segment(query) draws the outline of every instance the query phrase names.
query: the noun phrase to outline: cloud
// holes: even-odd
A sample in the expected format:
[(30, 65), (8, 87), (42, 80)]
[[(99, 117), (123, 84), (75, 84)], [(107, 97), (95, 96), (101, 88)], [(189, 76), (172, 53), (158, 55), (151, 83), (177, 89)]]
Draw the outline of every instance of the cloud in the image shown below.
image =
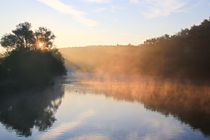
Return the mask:
[(135, 4), (140, 2), (138, 1), (140, 0), (129, 0), (130, 2)]
[(70, 140), (107, 140), (111, 139), (107, 136), (99, 134), (90, 134), (88, 135), (84, 135), (76, 137), (69, 139)]
[(83, 0), (87, 2), (100, 3), (105, 3), (111, 1), (109, 0)]
[(99, 7), (101, 8), (97, 8), (92, 11), (98, 13), (99, 12), (103, 12), (107, 10), (107, 8), (105, 7)]
[(124, 9), (121, 7), (113, 5), (109, 5), (109, 6), (104, 7), (100, 7), (95, 9), (94, 8), (92, 12), (97, 13), (106, 12), (104, 11), (109, 12), (115, 13), (114, 12)]
[(166, 118), (161, 116), (161, 118), (145, 118), (144, 122), (146, 122), (146, 126), (149, 127), (145, 129), (149, 130), (151, 131), (146, 132), (145, 135), (140, 135), (138, 131), (134, 131), (128, 134), (126, 138), (126, 140), (167, 140), (172, 139), (177, 137), (175, 136), (179, 136), (185, 133), (187, 133), (186, 132), (182, 125), (176, 120), (174, 122), (174, 120), (170, 118), (166, 119)]
[(36, 0), (38, 1), (45, 4), (50, 7), (64, 14), (69, 14), (73, 16), (77, 21), (85, 25), (90, 26), (95, 26), (96, 24), (96, 22), (92, 20), (87, 18), (84, 16), (85, 14), (84, 12), (74, 9), (72, 6), (68, 5), (67, 5), (63, 3), (59, 0)]
[(137, 3), (141, 2), (141, 4), (145, 7), (147, 7), (143, 10), (145, 10), (143, 13), (145, 17), (152, 18), (163, 16), (168, 16), (173, 13), (181, 11), (186, 5), (187, 4), (189, 0), (131, 0), (129, 1), (133, 3)]
[[(166, 121), (165, 118), (161, 118), (160, 120), (152, 119), (148, 120), (148, 119), (146, 120), (149, 126), (151, 126), (151, 130), (154, 130), (153, 133), (148, 133), (144, 136), (140, 138), (143, 140), (164, 140), (173, 139), (173, 138), (182, 134), (186, 133), (184, 129), (183, 130), (182, 125), (179, 125), (179, 123), (176, 119), (173, 123), (172, 120)], [(171, 125), (172, 124), (174, 125)]]
[(81, 124), (82, 126), (83, 121), (87, 118), (95, 115), (95, 111), (94, 110), (90, 110), (88, 111), (83, 113), (78, 116), (75, 120), (75, 121), (65, 123), (61, 124), (58, 126), (50, 130), (42, 135), (38, 136), (38, 139), (42, 140), (51, 139), (55, 139), (66, 132), (67, 131), (69, 131), (75, 128), (80, 126)]

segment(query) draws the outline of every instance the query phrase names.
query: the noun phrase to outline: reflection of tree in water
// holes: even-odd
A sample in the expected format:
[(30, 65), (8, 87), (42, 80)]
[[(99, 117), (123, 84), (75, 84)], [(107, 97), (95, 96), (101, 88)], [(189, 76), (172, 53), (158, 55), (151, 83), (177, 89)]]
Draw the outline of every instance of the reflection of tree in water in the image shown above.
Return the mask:
[(31, 92), (1, 96), (0, 99), (0, 122), (8, 129), (15, 130), (18, 135), (23, 136), (31, 136), (32, 134), (32, 128), (36, 127), (39, 131), (43, 131), (52, 126), (56, 119), (54, 115), (56, 111), (61, 103), (62, 98), (64, 94), (64, 92), (63, 88), (61, 84), (57, 85), (56, 83), (56, 85), (49, 87), (43, 91), (35, 92), (36, 91)]
[(143, 103), (146, 108), (153, 111), (157, 111), (167, 116), (172, 115), (183, 122), (190, 125), (193, 129), (199, 129), (204, 135), (210, 136), (210, 86), (201, 86), (189, 84), (166, 82), (155, 81), (155, 82), (146, 81), (138, 82), (113, 82), (109, 81), (107, 82), (96, 82), (92, 83), (86, 82), (84, 83), (89, 84), (94, 88), (88, 88), (89, 90), (93, 90), (92, 93), (103, 94), (108, 97), (112, 97), (117, 100), (133, 101), (137, 101)]

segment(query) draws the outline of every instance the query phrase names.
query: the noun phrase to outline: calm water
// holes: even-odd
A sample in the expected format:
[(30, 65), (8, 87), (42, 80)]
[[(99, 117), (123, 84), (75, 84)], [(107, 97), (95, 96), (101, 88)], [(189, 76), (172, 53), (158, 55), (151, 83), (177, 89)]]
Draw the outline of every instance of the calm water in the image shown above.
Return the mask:
[(173, 140), (188, 139), (193, 140), (204, 139), (210, 139), (210, 87), (201, 86), (194, 86), (187, 84), (180, 84), (167, 82), (147, 81), (133, 81), (109, 80), (102, 80), (103, 82), (96, 80), (79, 80), (73, 81), (67, 77), (64, 81), (60, 82), (44, 91), (36, 92), (27, 92), (20, 95), (10, 95), (1, 97), (0, 102), (0, 140), (19, 139), (24, 139), (45, 140), (49, 139), (70, 140), (107, 140), (111, 139), (116, 140)]

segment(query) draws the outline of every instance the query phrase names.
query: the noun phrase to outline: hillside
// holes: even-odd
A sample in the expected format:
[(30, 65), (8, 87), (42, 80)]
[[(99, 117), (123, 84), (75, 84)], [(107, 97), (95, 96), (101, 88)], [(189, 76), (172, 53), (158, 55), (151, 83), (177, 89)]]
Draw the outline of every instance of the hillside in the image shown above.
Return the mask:
[(152, 76), (164, 78), (197, 80), (208, 81), (210, 78), (210, 35), (210, 20), (205, 20), (199, 25), (195, 25), (188, 29), (184, 29), (172, 36), (166, 35), (157, 38), (153, 38), (145, 41), (143, 44), (136, 46), (129, 45), (125, 46), (96, 46), (68, 48), (60, 49), (61, 52), (66, 59), (66, 63), (67, 67), (72, 67), (76, 70), (96, 73), (117, 74), (123, 74), (145, 76)]

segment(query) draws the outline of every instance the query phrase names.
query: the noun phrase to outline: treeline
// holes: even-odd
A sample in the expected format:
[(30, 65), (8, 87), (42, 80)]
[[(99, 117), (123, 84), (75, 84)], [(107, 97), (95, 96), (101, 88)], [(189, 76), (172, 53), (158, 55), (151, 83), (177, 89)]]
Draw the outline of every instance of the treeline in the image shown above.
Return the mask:
[(67, 64), (71, 60), (68, 66), (74, 66), (76, 70), (82, 71), (98, 73), (117, 74), (125, 74), (147, 76), (152, 76), (164, 78), (198, 80), (202, 80), (202, 81), (210, 79), (210, 36), (210, 19), (204, 21), (199, 25), (195, 25), (188, 29), (184, 29), (174, 35), (165, 35), (157, 38), (153, 38), (145, 41), (143, 44), (135, 46), (131, 45), (123, 46), (118, 45), (113, 47), (114, 46), (106, 47), (97, 47), (95, 46), (91, 47), (71, 48), (61, 49), (62, 53), (67, 60)]
[[(159, 63), (162, 67), (158, 69), (157, 69), (159, 74), (168, 77), (176, 77), (187, 78), (200, 79), (204, 79), (208, 80), (210, 77), (210, 60), (210, 20), (204, 20), (200, 25), (196, 26), (195, 25), (188, 29), (181, 30), (180, 32), (175, 35), (169, 36), (170, 35), (165, 35), (161, 37), (157, 38), (155, 38), (145, 41), (143, 45), (141, 46), (155, 48), (155, 50), (152, 55), (151, 53), (149, 58), (154, 60), (159, 58), (159, 62), (152, 61), (155, 63), (147, 66), (148, 68), (155, 69), (154, 65)], [(158, 58), (153, 56), (158, 55)]]
[(11, 92), (19, 90), (31, 88), (44, 87), (51, 83), (52, 79), (56, 76), (65, 74), (66, 70), (64, 64), (64, 59), (59, 51), (55, 48), (53, 48), (53, 41), (55, 37), (53, 33), (49, 30), (45, 28), (41, 27), (38, 30), (34, 31), (31, 30), (31, 24), (27, 22), (17, 25), (16, 30), (13, 30), (11, 34), (7, 34), (1, 38), (0, 42), (2, 47), (8, 50), (4, 55), (4, 56), (0, 58), (0, 93)]

